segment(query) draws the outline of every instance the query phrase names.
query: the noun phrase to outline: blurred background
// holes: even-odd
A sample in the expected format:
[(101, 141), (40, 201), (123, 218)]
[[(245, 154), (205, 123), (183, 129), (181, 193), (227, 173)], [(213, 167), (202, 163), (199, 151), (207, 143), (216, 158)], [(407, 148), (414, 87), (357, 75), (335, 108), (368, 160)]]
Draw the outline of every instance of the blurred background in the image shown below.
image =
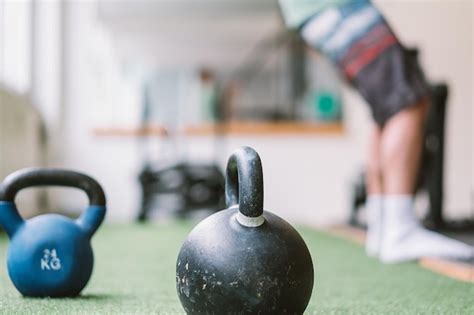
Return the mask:
[[(222, 193), (223, 171), (229, 154), (242, 144), (254, 147), (262, 156), (265, 178), (265, 207), (293, 222), (319, 226), (346, 223), (357, 203), (359, 173), (363, 169), (370, 126), (370, 114), (361, 97), (344, 83), (329, 61), (306, 47), (297, 36), (285, 29), (276, 0), (248, 0), (64, 1), (0, 0), (0, 179), (23, 167), (36, 166), (65, 167), (85, 172), (98, 179), (107, 193), (109, 209), (107, 219), (112, 222), (153, 219), (157, 220), (177, 216), (201, 216), (223, 207)], [(472, 1), (373, 1), (384, 13), (403, 43), (419, 50), (419, 58), (432, 84), (444, 84), (448, 92), (441, 119), (445, 129), (437, 138), (427, 138), (427, 146), (442, 156), (438, 184), (443, 188), (442, 211), (446, 219), (472, 218), (474, 211), (474, 129), (473, 92), (474, 6)], [(72, 190), (55, 188), (46, 190), (28, 190), (20, 194), (18, 200), (23, 215), (32, 215), (51, 210), (76, 215), (88, 204), (83, 193)], [(426, 194), (420, 193), (419, 207), (422, 216), (430, 212)]]

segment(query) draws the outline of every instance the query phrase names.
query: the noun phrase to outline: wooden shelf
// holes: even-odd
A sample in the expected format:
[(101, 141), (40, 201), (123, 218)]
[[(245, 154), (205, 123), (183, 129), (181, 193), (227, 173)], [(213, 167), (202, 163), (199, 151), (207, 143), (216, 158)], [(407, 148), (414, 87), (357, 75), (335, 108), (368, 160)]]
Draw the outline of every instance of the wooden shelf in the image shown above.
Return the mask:
[[(344, 133), (344, 127), (342, 123), (327, 123), (305, 122), (254, 122), (232, 121), (225, 123), (211, 123), (187, 126), (183, 130), (186, 135), (191, 136), (205, 136), (218, 134), (223, 135), (320, 135), (340, 135)], [(93, 133), (97, 136), (139, 137), (142, 136), (169, 136), (166, 128), (158, 126), (150, 126), (148, 127), (132, 127), (128, 128), (124, 127), (103, 127), (93, 129)]]
[(94, 135), (99, 136), (108, 136), (129, 137), (155, 136), (167, 136), (168, 134), (166, 128), (158, 126), (148, 126), (146, 127), (106, 127), (94, 128), (93, 131)]
[(197, 136), (211, 135), (216, 133), (220, 133), (232, 135), (305, 135), (313, 135), (317, 134), (326, 135), (341, 135), (344, 131), (343, 123), (325, 123), (303, 122), (250, 122), (235, 121), (231, 122), (218, 124), (206, 124), (194, 126), (189, 126), (185, 128), (186, 135)]

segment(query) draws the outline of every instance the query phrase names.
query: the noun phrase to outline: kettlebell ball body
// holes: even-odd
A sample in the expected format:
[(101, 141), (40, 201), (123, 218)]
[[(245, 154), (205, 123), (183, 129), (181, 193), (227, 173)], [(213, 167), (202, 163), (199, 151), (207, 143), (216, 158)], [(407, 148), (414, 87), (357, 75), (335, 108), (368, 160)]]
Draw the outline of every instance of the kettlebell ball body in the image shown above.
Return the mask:
[(263, 210), (263, 175), (259, 155), (252, 149), (244, 146), (232, 155), (227, 166), (226, 183), (226, 199), (228, 208), (206, 218), (193, 229), (185, 241), (178, 256), (176, 268), (176, 282), (178, 295), (182, 305), (187, 314), (302, 314), (306, 308), (312, 293), (314, 274), (312, 260), (308, 249), (303, 239), (291, 225), (276, 215)]
[[(68, 170), (44, 168), (30, 168), (13, 173), (5, 179), (0, 188), (0, 224), (6, 231), (10, 239), (7, 256), (7, 268), (11, 280), (20, 293), (25, 296), (36, 297), (70, 297), (78, 295), (88, 282), (93, 270), (93, 254), (90, 239), (102, 222), (106, 212), (106, 204), (105, 195), (100, 185), (93, 179), (86, 175)], [(20, 215), (14, 201), (16, 194), (22, 189), (34, 186), (61, 186), (79, 188), (87, 193), (90, 204), (77, 220), (72, 220), (64, 216), (56, 214), (43, 214), (25, 221)]]

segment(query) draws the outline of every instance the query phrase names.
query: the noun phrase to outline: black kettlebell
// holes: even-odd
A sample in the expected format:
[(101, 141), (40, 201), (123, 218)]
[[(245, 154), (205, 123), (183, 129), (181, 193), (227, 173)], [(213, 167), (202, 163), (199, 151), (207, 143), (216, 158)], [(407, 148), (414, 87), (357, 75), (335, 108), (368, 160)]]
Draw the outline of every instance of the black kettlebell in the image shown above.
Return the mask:
[(305, 242), (293, 227), (281, 218), (263, 209), (263, 176), (260, 158), (252, 148), (244, 147), (234, 152), (228, 161), (226, 179), (226, 199), (228, 208), (206, 218), (193, 229), (183, 244), (177, 260), (176, 275), (177, 292), (182, 305), (187, 314), (203, 313), (208, 314), (302, 314), (307, 306), (311, 296), (314, 276), (312, 260)]
[[(18, 171), (8, 176), (0, 187), (0, 224), (6, 231), (10, 239), (7, 257), (8, 273), (14, 285), (24, 296), (41, 297), (61, 297), (78, 295), (87, 283), (91, 275), (93, 267), (93, 254), (90, 242), (92, 236), (102, 222), (106, 213), (104, 192), (99, 184), (89, 176), (68, 170), (41, 168), (31, 168)], [(20, 215), (14, 202), (16, 194), (22, 189), (34, 186), (46, 186), (44, 185), (62, 186), (78, 188), (86, 192), (89, 198), (90, 204), (78, 219), (74, 221), (64, 216), (56, 214), (50, 214), (40, 215), (25, 221)]]

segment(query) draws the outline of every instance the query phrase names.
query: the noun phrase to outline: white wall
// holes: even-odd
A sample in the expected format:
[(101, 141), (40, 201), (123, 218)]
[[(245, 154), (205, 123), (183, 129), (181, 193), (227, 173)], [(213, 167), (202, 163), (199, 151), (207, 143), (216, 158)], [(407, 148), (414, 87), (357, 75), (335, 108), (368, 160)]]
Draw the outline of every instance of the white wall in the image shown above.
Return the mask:
[[(114, 61), (114, 52), (102, 48), (102, 56), (97, 56), (96, 50), (108, 45), (102, 41), (100, 26), (96, 22), (96, 7), (94, 2), (64, 2), (63, 27), (66, 33), (63, 52), (66, 66), (64, 70), (62, 115), (63, 121), (57, 130), (56, 152), (51, 161), (52, 166), (69, 168), (84, 172), (96, 178), (102, 185), (108, 198), (109, 213), (108, 219), (122, 221), (131, 219), (138, 205), (138, 187), (135, 183), (139, 165), (135, 147), (136, 139), (103, 139), (95, 137), (92, 130), (96, 126), (104, 108), (112, 107), (117, 114), (114, 118), (119, 124), (124, 118), (122, 114), (123, 96), (120, 91), (120, 68)], [(55, 194), (57, 207), (78, 213), (84, 208), (87, 202), (84, 194), (69, 190)], [(134, 113), (133, 104), (127, 103), (130, 107), (125, 114), (130, 122)], [(109, 98), (111, 86), (117, 87), (115, 97)]]
[[(219, 159), (223, 166), (229, 153), (235, 148), (243, 144), (253, 146), (260, 152), (264, 163), (266, 196), (265, 200), (266, 208), (281, 214), (293, 221), (322, 224), (342, 222), (347, 217), (350, 194), (349, 184), (357, 170), (363, 163), (370, 122), (367, 107), (355, 92), (347, 88), (343, 91), (345, 103), (346, 132), (343, 136), (231, 137), (226, 141), (225, 149)], [(130, 107), (130, 123), (136, 122), (138, 104), (130, 97), (128, 103), (120, 99), (110, 100), (97, 98), (97, 84), (106, 89), (110, 82), (95, 62), (90, 47), (97, 43), (97, 39), (106, 40), (106, 36), (95, 36), (97, 32), (96, 11), (93, 3), (71, 2), (67, 4), (68, 17), (66, 21), (69, 34), (67, 41), (67, 90), (63, 153), (54, 163), (93, 173), (105, 187), (110, 205), (109, 219), (126, 220), (133, 217), (137, 208), (139, 192), (136, 180), (141, 161), (136, 138), (97, 138), (91, 131), (96, 125), (101, 106), (117, 106), (117, 112), (127, 113), (126, 104)], [(472, 113), (473, 61), (472, 2), (428, 1), (423, 2), (377, 1), (399, 35), (408, 45), (415, 44), (422, 50), (423, 63), (430, 78), (447, 80), (451, 87), (451, 92), (448, 125), (446, 179), (446, 210), (450, 216), (465, 216), (469, 208), (472, 182), (469, 176), (473, 163), (472, 123), (474, 118)], [(206, 152), (213, 140), (204, 138), (193, 138), (188, 141), (192, 159), (207, 159)], [(75, 197), (61, 199), (61, 203), (75, 209)], [(125, 123), (127, 119), (122, 114), (120, 122)], [(111, 52), (110, 58), (115, 58)]]

